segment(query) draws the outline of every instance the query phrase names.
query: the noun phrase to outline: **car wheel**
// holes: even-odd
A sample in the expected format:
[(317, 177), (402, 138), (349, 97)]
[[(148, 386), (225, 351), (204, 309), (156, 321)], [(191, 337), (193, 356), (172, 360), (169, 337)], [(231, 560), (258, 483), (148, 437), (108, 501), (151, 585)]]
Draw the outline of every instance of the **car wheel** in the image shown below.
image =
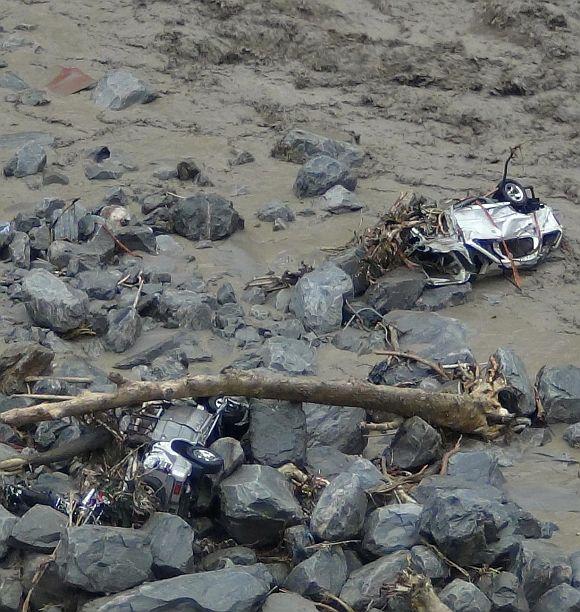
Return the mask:
[(525, 189), (521, 183), (512, 179), (506, 179), (498, 184), (498, 192), (502, 199), (506, 200), (516, 208), (524, 207), (527, 203), (528, 199)]
[(224, 463), (223, 458), (216, 453), (204, 447), (195, 447), (188, 450), (187, 456), (192, 462), (202, 468), (203, 472), (207, 474), (215, 474), (220, 472), (223, 468)]

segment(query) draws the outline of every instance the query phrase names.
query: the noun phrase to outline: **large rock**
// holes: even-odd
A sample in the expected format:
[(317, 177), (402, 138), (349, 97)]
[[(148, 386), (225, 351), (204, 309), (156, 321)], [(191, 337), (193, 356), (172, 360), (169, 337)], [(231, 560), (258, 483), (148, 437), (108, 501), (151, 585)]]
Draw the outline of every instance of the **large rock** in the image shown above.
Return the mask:
[(272, 150), (272, 156), (283, 160), (301, 164), (316, 156), (323, 154), (340, 160), (352, 167), (360, 166), (364, 159), (364, 153), (357, 147), (347, 142), (335, 140), (307, 131), (296, 129), (292, 129), (284, 135), (282, 139), (278, 141)]
[(353, 282), (354, 296), (357, 297), (361, 295), (366, 291), (370, 284), (367, 272), (368, 265), (365, 260), (365, 250), (360, 246), (355, 246), (342, 251), (336, 255), (332, 256), (329, 261), (341, 269), (350, 276)]
[(445, 581), (449, 576), (449, 570), (448, 566), (432, 548), (424, 545), (416, 545), (411, 548), (411, 563), (413, 570), (419, 574), (427, 577), (434, 583)]
[(573, 365), (567, 365), (549, 368), (545, 367), (540, 370), (536, 383), (540, 399), (546, 413), (547, 420), (551, 423), (557, 422), (572, 423), (580, 422), (580, 368)]
[(431, 539), (442, 552), (453, 561), (461, 565), (476, 565), (484, 561), (487, 547), (500, 539), (501, 532), (509, 523), (510, 515), (501, 503), (481, 496), (475, 491), (464, 489), (448, 490), (440, 489), (432, 492), (431, 496), (425, 501), (420, 523), (420, 530), (423, 535)]
[(252, 400), (250, 406), (250, 425), (249, 429), (250, 447), (253, 457), (256, 462), (274, 467), (278, 467), (289, 462), (299, 465), (304, 464), (306, 449), (306, 420), (305, 415), (300, 404), (271, 400)]
[(16, 152), (4, 168), (4, 175), (8, 177), (13, 176), (19, 178), (35, 174), (42, 171), (46, 165), (47, 158), (45, 148), (41, 145), (34, 142), (30, 142), (25, 144), (20, 148)]
[(290, 527), (284, 531), (284, 544), (288, 552), (292, 559), (292, 564), (297, 565), (309, 557), (313, 555), (315, 551), (312, 547), (315, 543), (314, 538), (310, 531), (305, 525), (301, 524)]
[(356, 195), (341, 185), (336, 185), (330, 189), (321, 197), (320, 204), (321, 209), (334, 215), (358, 211), (364, 208), (364, 206), (358, 199)]
[(580, 448), (580, 422), (574, 424), (567, 427), (563, 434), (563, 439), (573, 448)]
[(567, 584), (561, 584), (548, 591), (539, 599), (534, 612), (577, 612), (580, 610), (580, 590), (573, 587)]
[(153, 560), (152, 567), (154, 573), (157, 578), (167, 578), (190, 572), (193, 567), (193, 544), (195, 536), (194, 532), (188, 523), (178, 516), (166, 513), (156, 512), (151, 517), (143, 528), (143, 532), (147, 534)]
[(421, 467), (434, 461), (442, 455), (443, 450), (441, 436), (431, 425), (416, 415), (406, 420), (398, 430), (385, 454), (388, 463), (405, 470)]
[(187, 290), (181, 290), (170, 288), (165, 288), (158, 299), (157, 311), (156, 313), (157, 317), (166, 322), (168, 327), (185, 327), (195, 330), (211, 329), (212, 324), (212, 310), (206, 294), (199, 293)]
[(9, 539), (15, 525), (19, 519), (8, 511), (4, 507), (0, 505), (0, 560), (4, 557), (8, 551), (9, 547)]
[(480, 580), (479, 585), (490, 601), (492, 606), (492, 611), (521, 612), (529, 612), (529, 607), (523, 590), (516, 576), (509, 572), (498, 572), (500, 573), (485, 576)]
[(340, 593), (340, 598), (348, 604), (357, 612), (365, 612), (374, 606), (383, 609), (389, 596), (383, 586), (394, 583), (404, 570), (409, 569), (410, 555), (407, 551), (399, 551), (392, 554), (385, 556), (354, 571), (347, 580)]
[(472, 288), (471, 283), (466, 282), (459, 285), (451, 285), (436, 287), (425, 287), (424, 291), (415, 304), (415, 308), (424, 311), (436, 311), (466, 303), (471, 299)]
[(96, 269), (82, 272), (77, 275), (77, 287), (85, 292), (90, 299), (105, 300), (113, 300), (117, 293), (117, 284), (120, 279), (119, 275), (102, 269)]
[(570, 583), (572, 578), (572, 569), (566, 556), (553, 544), (540, 540), (525, 540), (520, 543), (518, 552), (510, 569), (522, 585), (527, 599), (530, 606), (535, 605), (543, 594), (562, 583)]
[(67, 517), (60, 512), (48, 506), (39, 505), (35, 505), (26, 512), (14, 526), (11, 534), (10, 543), (13, 547), (40, 552), (52, 552), (55, 548), (61, 539), (61, 536), (67, 525)]
[(120, 69), (108, 72), (97, 84), (93, 92), (93, 100), (97, 106), (104, 109), (117, 110), (123, 110), (134, 104), (144, 104), (150, 102), (157, 97), (154, 91), (145, 83), (134, 76), (130, 71)]
[(368, 503), (365, 491), (359, 477), (351, 474), (340, 474), (323, 491), (311, 515), (310, 528), (315, 537), (320, 541), (331, 541), (335, 542), (357, 538), (363, 526)]
[(23, 295), (26, 301), (26, 309), (33, 322), (42, 327), (46, 327), (58, 333), (65, 333), (81, 326), (87, 319), (89, 312), (89, 301), (87, 295), (79, 290), (72, 289), (60, 279), (45, 270), (34, 270), (25, 276), (22, 285)]
[(460, 579), (455, 579), (439, 593), (440, 600), (454, 612), (490, 612), (491, 608), (491, 603), (484, 593), (473, 584)]
[(59, 573), (65, 584), (94, 593), (114, 593), (128, 589), (150, 579), (153, 558), (144, 533), (131, 529), (93, 525), (85, 525), (76, 527), (69, 527), (64, 532), (56, 556), (56, 562), (59, 569)]
[(304, 596), (315, 598), (323, 598), (326, 592), (338, 596), (347, 578), (347, 563), (341, 547), (331, 547), (321, 549), (295, 567), (288, 576), (284, 584), (284, 588)]
[(286, 527), (299, 523), (303, 517), (302, 510), (295, 498), (288, 482), (282, 474), (270, 466), (243, 465), (234, 473), (219, 484), (219, 494), (221, 505), (221, 520), (227, 531), (241, 544), (268, 544), (276, 541)]
[(79, 201), (71, 206), (61, 209), (57, 209), (53, 211), (51, 225), (54, 240), (63, 240), (76, 243), (79, 239), (79, 226), (87, 215), (87, 210)]
[(210, 447), (211, 450), (221, 456), (224, 462), (223, 469), (219, 476), (223, 479), (231, 474), (239, 468), (244, 463), (245, 455), (241, 444), (237, 439), (229, 437), (222, 437), (213, 442)]
[(229, 548), (219, 549), (206, 555), (202, 560), (200, 566), (203, 571), (210, 571), (233, 566), (231, 565), (242, 566), (249, 566), (257, 563), (256, 553), (250, 548), (242, 546), (234, 546)]
[(123, 352), (133, 346), (141, 332), (142, 326), (142, 321), (140, 316), (134, 308), (129, 307), (113, 310), (108, 313), (107, 318), (108, 329), (104, 339), (104, 343), (107, 349), (117, 353)]
[(176, 233), (191, 240), (220, 240), (229, 236), (239, 229), (243, 229), (244, 222), (231, 202), (218, 195), (208, 194), (200, 194), (180, 200), (172, 209), (173, 226)]
[(264, 344), (262, 352), (263, 360), (266, 367), (279, 372), (285, 372), (293, 375), (314, 374), (316, 371), (316, 356), (314, 351), (307, 342), (281, 336), (275, 336), (268, 339)]
[(286, 222), (291, 222), (295, 220), (295, 215), (291, 208), (288, 205), (278, 201), (274, 201), (266, 204), (259, 209), (256, 214), (259, 220), (267, 222), (273, 222), (279, 219)]
[(498, 460), (491, 452), (483, 451), (472, 451), (470, 452), (461, 452), (451, 456), (448, 463), (447, 472), (447, 476), (462, 478), (471, 481), (499, 487), (506, 481), (499, 467)]
[(187, 611), (220, 612), (256, 612), (266, 598), (272, 585), (249, 568), (238, 567), (186, 575), (146, 584), (112, 597), (97, 599), (84, 605), (80, 612), (118, 612), (122, 610), (137, 612)]
[(341, 185), (352, 192), (356, 188), (357, 180), (356, 176), (351, 171), (350, 167), (335, 159), (325, 155), (321, 155), (312, 158), (301, 167), (298, 173), (294, 186), (294, 193), (298, 198), (307, 197), (318, 196), (323, 194), (336, 185)]
[(9, 255), (11, 260), (15, 265), (17, 267), (27, 270), (30, 268), (31, 258), (31, 248), (29, 235), (23, 232), (15, 231), (13, 237), (8, 247)]
[(529, 377), (524, 364), (517, 354), (510, 349), (504, 348), (499, 348), (492, 357), (497, 364), (499, 373), (505, 381), (505, 388), (499, 392), (498, 398), (503, 407), (513, 413), (520, 415), (529, 416), (535, 413), (536, 409), (534, 388)]
[(313, 602), (300, 596), (295, 593), (287, 593), (281, 592), (279, 593), (274, 593), (268, 597), (262, 608), (262, 612), (318, 612), (318, 609)]
[(0, 610), (3, 612), (17, 612), (21, 609), (21, 600), (23, 592), (23, 588), (20, 576), (20, 571), (12, 569), (0, 569)]
[(0, 357), (0, 392), (8, 394), (16, 393), (26, 387), (24, 379), (28, 376), (35, 376), (45, 374), (49, 367), (54, 357), (53, 351), (39, 344), (32, 342), (15, 342), (4, 346)]
[(366, 414), (364, 409), (356, 407), (334, 406), (308, 403), (303, 405), (303, 409), (306, 416), (306, 425), (308, 437), (307, 443), (308, 447), (319, 446), (328, 446), (333, 447), (346, 454), (360, 454), (365, 446), (365, 441), (360, 424), (366, 420)]
[(334, 331), (340, 328), (343, 320), (343, 312), (344, 298), (352, 296), (353, 290), (352, 279), (342, 270), (333, 264), (328, 262), (314, 271), (306, 274), (300, 279), (293, 289), (290, 304), (290, 309), (307, 329), (322, 333)]
[(419, 528), (419, 522), (422, 510), (422, 505), (409, 503), (386, 506), (375, 510), (369, 515), (365, 523), (362, 547), (364, 551), (375, 557), (379, 557), (404, 549), (409, 549), (418, 543), (420, 539)]
[(308, 447), (306, 453), (306, 468), (309, 473), (315, 475), (319, 475), (326, 479), (331, 480), (348, 469), (355, 460), (355, 456), (347, 455), (335, 448), (321, 445), (321, 446)]
[(424, 273), (419, 270), (410, 270), (404, 267), (400, 267), (393, 270), (377, 280), (366, 293), (366, 299), (369, 305), (383, 315), (393, 310), (400, 309), (405, 310), (412, 309), (425, 288), (427, 279)]

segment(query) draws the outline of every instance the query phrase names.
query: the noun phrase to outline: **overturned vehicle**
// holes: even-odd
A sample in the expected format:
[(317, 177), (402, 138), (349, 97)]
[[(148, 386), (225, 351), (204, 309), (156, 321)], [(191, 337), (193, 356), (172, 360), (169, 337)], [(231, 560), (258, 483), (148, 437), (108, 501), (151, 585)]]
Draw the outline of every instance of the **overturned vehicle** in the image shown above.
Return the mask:
[(513, 274), (515, 282), (519, 284), (518, 269), (532, 268), (543, 261), (551, 251), (560, 245), (562, 238), (562, 227), (553, 209), (537, 198), (532, 187), (526, 187), (516, 180), (504, 177), (493, 191), (485, 195), (449, 202), (444, 206), (415, 194), (401, 196), (376, 227), (370, 228), (361, 239), (366, 252), (367, 274), (371, 277), (378, 277), (399, 259), (409, 266), (419, 265), (425, 272), (432, 286), (460, 284), (497, 270), (505, 270)]

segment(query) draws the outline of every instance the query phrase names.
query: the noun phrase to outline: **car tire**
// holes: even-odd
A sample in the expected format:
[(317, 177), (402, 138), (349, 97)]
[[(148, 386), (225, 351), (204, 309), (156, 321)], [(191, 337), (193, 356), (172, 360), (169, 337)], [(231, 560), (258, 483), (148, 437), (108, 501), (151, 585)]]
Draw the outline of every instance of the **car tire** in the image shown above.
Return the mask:
[(508, 178), (502, 181), (498, 184), (497, 193), (502, 200), (507, 201), (516, 209), (525, 207), (528, 201), (528, 197), (524, 186), (517, 181)]
[(187, 454), (190, 461), (201, 468), (205, 474), (216, 474), (223, 470), (224, 462), (222, 457), (216, 453), (204, 447), (193, 447)]

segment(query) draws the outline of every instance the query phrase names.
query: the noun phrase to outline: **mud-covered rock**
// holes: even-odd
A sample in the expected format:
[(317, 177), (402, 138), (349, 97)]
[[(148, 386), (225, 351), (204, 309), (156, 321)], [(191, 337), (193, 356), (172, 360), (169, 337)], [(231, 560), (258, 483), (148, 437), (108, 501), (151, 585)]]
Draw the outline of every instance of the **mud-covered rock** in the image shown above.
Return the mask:
[(152, 570), (157, 578), (167, 578), (190, 572), (193, 567), (193, 544), (195, 536), (193, 529), (181, 517), (167, 513), (155, 512), (143, 527), (143, 532), (147, 535), (149, 547), (152, 555)]
[(235, 546), (227, 548), (219, 549), (206, 555), (201, 562), (201, 570), (208, 571), (222, 569), (233, 566), (250, 566), (257, 563), (256, 553), (250, 548), (243, 546)]
[(356, 298), (361, 295), (366, 291), (370, 284), (367, 273), (367, 266), (365, 262), (365, 250), (359, 246), (355, 246), (344, 250), (330, 258), (329, 261), (341, 269), (350, 276), (353, 282), (353, 294)]
[(358, 211), (364, 208), (363, 204), (356, 195), (341, 185), (336, 185), (322, 195), (320, 202), (320, 208), (325, 211), (335, 215)]
[(144, 612), (152, 612), (164, 610), (202, 610), (206, 612), (257, 612), (271, 589), (271, 584), (247, 567), (226, 568), (228, 569), (186, 575), (145, 584), (115, 596), (96, 599), (82, 607), (80, 612), (117, 612), (122, 609)]
[(20, 571), (12, 569), (0, 569), (0, 609), (3, 612), (18, 612), (21, 608), (21, 601), (23, 593), (23, 587), (20, 576)]
[(421, 505), (410, 503), (385, 506), (374, 510), (365, 521), (362, 548), (365, 552), (375, 557), (379, 557), (404, 549), (409, 549), (417, 544), (420, 540), (419, 525), (422, 509)]
[(301, 521), (303, 517), (302, 510), (294, 497), (288, 481), (280, 472), (268, 466), (250, 465), (243, 465), (230, 476), (222, 481), (218, 487), (221, 506), (221, 520), (226, 530), (241, 544), (267, 544), (277, 540), (284, 529)]
[(156, 98), (157, 94), (144, 82), (136, 77), (127, 70), (121, 69), (108, 72), (97, 84), (92, 94), (93, 100), (97, 106), (104, 109), (117, 110), (123, 110), (134, 104), (145, 104), (150, 102)]
[(289, 308), (303, 324), (307, 329), (322, 333), (334, 331), (340, 328), (343, 318), (343, 312), (344, 298), (352, 296), (353, 290), (352, 279), (342, 270), (328, 261), (317, 269), (304, 275), (293, 288)]
[(459, 285), (452, 285), (436, 287), (426, 287), (421, 295), (415, 304), (415, 308), (426, 311), (436, 311), (466, 303), (471, 299), (472, 288), (471, 283), (467, 282)]
[(46, 327), (58, 333), (65, 333), (81, 326), (88, 319), (89, 301), (87, 295), (81, 291), (72, 289), (60, 279), (45, 270), (33, 270), (24, 277), (22, 284), (22, 290), (28, 314), (34, 323), (42, 327)]
[(279, 336), (274, 336), (265, 341), (262, 351), (262, 357), (265, 366), (275, 371), (298, 375), (314, 374), (316, 371), (316, 356), (314, 351), (305, 341)]
[(156, 238), (151, 227), (144, 225), (130, 225), (119, 229), (115, 231), (115, 235), (118, 240), (131, 251), (139, 251), (152, 254), (157, 252)]
[(538, 601), (533, 612), (575, 612), (580, 610), (580, 590), (567, 584), (561, 584), (547, 591)]
[(538, 374), (536, 384), (541, 402), (545, 411), (548, 422), (553, 423), (557, 422), (572, 423), (580, 422), (580, 368), (573, 365), (550, 367), (543, 367)]
[(288, 205), (278, 201), (274, 201), (266, 204), (259, 209), (256, 214), (258, 219), (265, 222), (273, 222), (279, 219), (286, 222), (291, 222), (295, 220), (295, 213)]
[(256, 462), (274, 467), (278, 467), (289, 462), (300, 466), (304, 463), (306, 450), (306, 420), (304, 412), (300, 404), (275, 400), (251, 400), (250, 405), (250, 418), (249, 437), (251, 453)]
[(24, 514), (13, 527), (10, 540), (10, 545), (16, 548), (41, 552), (52, 552), (58, 544), (67, 525), (67, 517), (60, 512), (48, 506), (39, 505), (35, 505)]
[(504, 378), (506, 387), (499, 392), (498, 398), (503, 407), (511, 412), (519, 415), (528, 416), (534, 414), (536, 410), (534, 389), (523, 362), (520, 358), (513, 350), (505, 348), (499, 348), (492, 357), (498, 365), (498, 373)]
[(46, 165), (47, 158), (45, 149), (41, 144), (34, 142), (28, 142), (18, 149), (14, 155), (4, 167), (4, 175), (8, 177), (15, 176), (13, 177), (20, 178), (36, 174), (42, 171)]
[(207, 294), (198, 293), (194, 291), (184, 290), (180, 290), (168, 287), (164, 289), (158, 300), (155, 316), (165, 322), (167, 327), (184, 327), (195, 330), (211, 329), (213, 313)]
[(113, 300), (117, 293), (117, 283), (120, 279), (118, 274), (115, 274), (106, 270), (98, 269), (81, 272), (77, 277), (77, 287), (86, 293), (89, 298), (99, 300)]
[(0, 354), (0, 390), (4, 393), (10, 394), (16, 393), (25, 388), (25, 378), (28, 376), (33, 376), (45, 374), (49, 367), (54, 357), (54, 351), (34, 342), (14, 342), (5, 346)]
[(563, 434), (563, 439), (573, 448), (580, 448), (580, 422), (574, 424), (567, 427)]
[(323, 491), (311, 515), (310, 528), (314, 536), (320, 541), (335, 541), (335, 542), (357, 538), (363, 526), (368, 503), (365, 491), (359, 477), (348, 474), (340, 474)]
[(491, 608), (491, 603), (484, 593), (476, 586), (472, 583), (459, 579), (455, 579), (439, 593), (440, 600), (454, 612), (490, 612)]
[(243, 229), (244, 222), (231, 202), (218, 195), (210, 194), (200, 194), (179, 200), (172, 210), (172, 220), (175, 233), (194, 241), (205, 240), (220, 240), (226, 238), (239, 229)]
[(442, 455), (443, 450), (441, 436), (431, 425), (416, 415), (406, 420), (398, 430), (385, 454), (388, 463), (405, 470), (421, 467), (434, 461)]
[(364, 409), (356, 407), (334, 406), (308, 403), (303, 405), (303, 409), (306, 416), (306, 425), (308, 437), (307, 443), (308, 447), (319, 446), (328, 446), (333, 447), (346, 454), (360, 454), (365, 446), (365, 441), (360, 424), (366, 420), (366, 414)]
[(262, 608), (262, 612), (317, 612), (318, 610), (313, 602), (294, 593), (289, 593), (282, 592), (278, 593), (274, 593), (267, 598)]
[(308, 160), (301, 168), (298, 173), (294, 186), (294, 193), (298, 198), (318, 196), (323, 194), (336, 185), (340, 185), (351, 191), (355, 190), (357, 183), (357, 178), (351, 171), (350, 167), (335, 159), (326, 155), (319, 155)]
[(406, 551), (398, 551), (365, 565), (351, 574), (340, 592), (340, 598), (348, 604), (357, 612), (363, 612), (374, 606), (382, 609), (387, 601), (388, 595), (384, 588), (386, 584), (394, 583), (401, 573), (410, 567), (410, 554)]
[(406, 310), (412, 309), (425, 288), (427, 279), (424, 273), (419, 270), (410, 270), (404, 267), (400, 267), (391, 271), (384, 276), (378, 279), (365, 294), (366, 299), (369, 305), (383, 315), (393, 310), (399, 309)]
[(498, 459), (492, 453), (485, 451), (472, 451), (470, 452), (461, 452), (451, 456), (448, 463), (447, 476), (454, 476), (475, 482), (483, 483), (494, 486), (500, 486), (506, 481), (500, 469)]
[(522, 587), (519, 582), (517, 576), (509, 572), (498, 572), (500, 573), (485, 576), (479, 581), (479, 586), (488, 598), (494, 611), (526, 612), (530, 609)]
[(64, 532), (55, 558), (59, 573), (65, 584), (94, 593), (114, 593), (128, 589), (150, 579), (153, 559), (145, 534), (136, 530), (96, 525), (85, 525), (76, 527), (68, 527)]
[(236, 295), (233, 286), (228, 282), (220, 286), (216, 294), (216, 298), (219, 305), (224, 305), (230, 303), (236, 303), (237, 301)]
[(9, 541), (13, 528), (19, 519), (14, 515), (0, 505), (0, 559), (4, 558), (8, 551), (9, 547)]
[(31, 258), (31, 247), (29, 235), (23, 232), (15, 231), (13, 237), (8, 247), (8, 250), (11, 261), (19, 268), (27, 270), (30, 268)]
[(284, 583), (284, 588), (304, 596), (316, 599), (321, 598), (327, 593), (337, 596), (340, 592), (347, 578), (347, 566), (344, 554), (340, 547), (331, 547), (318, 550), (311, 556), (296, 566), (290, 573)]
[(360, 166), (364, 159), (364, 154), (361, 149), (347, 142), (336, 140), (307, 131), (298, 129), (292, 129), (283, 136), (276, 144), (272, 150), (272, 156), (275, 158), (301, 164), (318, 155), (326, 155), (342, 161), (348, 165), (354, 167)]
[(140, 316), (134, 308), (128, 307), (110, 311), (107, 317), (108, 329), (104, 339), (105, 346), (113, 352), (120, 353), (125, 351), (134, 345), (141, 332), (142, 326), (142, 321)]
[(572, 569), (566, 556), (554, 544), (540, 540), (523, 540), (519, 546), (519, 550), (510, 569), (523, 587), (528, 603), (533, 607), (545, 592), (562, 583), (570, 583), (572, 578)]

